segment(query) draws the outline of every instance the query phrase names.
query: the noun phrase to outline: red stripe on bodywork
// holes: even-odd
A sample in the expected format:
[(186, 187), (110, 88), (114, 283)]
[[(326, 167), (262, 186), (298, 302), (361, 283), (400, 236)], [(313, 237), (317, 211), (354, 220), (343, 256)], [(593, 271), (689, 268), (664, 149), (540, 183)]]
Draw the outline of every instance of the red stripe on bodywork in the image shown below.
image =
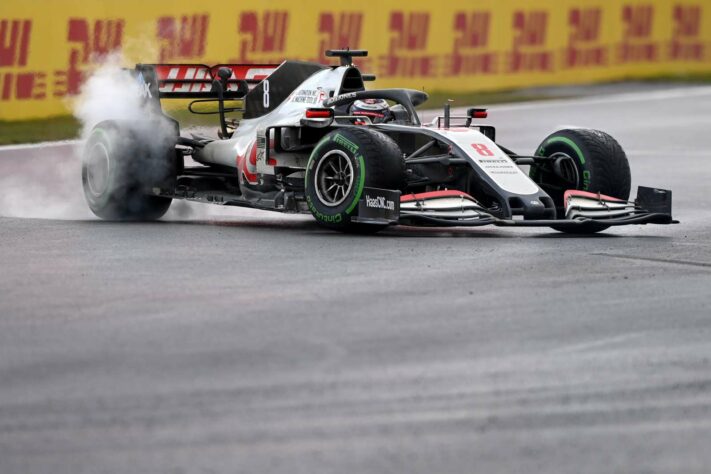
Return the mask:
[[(242, 173), (247, 182), (251, 184), (257, 184), (257, 175), (250, 173), (247, 166), (247, 162), (246, 155), (238, 154), (236, 160), (238, 170)], [(248, 154), (250, 154), (250, 162), (253, 154), (255, 160), (254, 163), (256, 166), (256, 141), (248, 149)]]
[(564, 201), (567, 201), (571, 196), (575, 196), (588, 198), (598, 200), (605, 200), (617, 202), (627, 202), (627, 201), (617, 198), (598, 193), (594, 193), (578, 190), (567, 190), (564, 194)]
[(423, 193), (402, 195), (400, 201), (405, 202), (418, 201), (428, 199), (433, 199), (451, 197), (461, 197), (475, 201), (473, 197), (461, 191), (455, 190), (446, 190), (442, 191), (435, 191)]
[(250, 153), (249, 154), (249, 164), (255, 167), (256, 167), (257, 161), (257, 149), (256, 142), (252, 144)]

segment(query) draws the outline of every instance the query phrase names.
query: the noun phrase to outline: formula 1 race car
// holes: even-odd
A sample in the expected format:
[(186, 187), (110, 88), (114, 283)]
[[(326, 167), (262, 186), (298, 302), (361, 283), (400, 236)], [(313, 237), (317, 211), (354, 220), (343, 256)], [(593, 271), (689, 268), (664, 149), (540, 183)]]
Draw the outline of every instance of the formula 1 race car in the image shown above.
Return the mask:
[[(671, 224), (671, 191), (640, 186), (635, 201), (629, 201), (631, 179), (627, 157), (617, 141), (601, 131), (582, 129), (560, 130), (545, 138), (533, 156), (519, 155), (497, 143), (494, 127), (473, 121), (488, 117), (485, 108), (470, 108), (465, 115), (453, 116), (448, 106), (430, 123), (422, 124), (415, 108), (428, 100), (424, 92), (406, 89), (365, 90), (364, 82), (375, 79), (352, 65), (352, 58), (366, 56), (366, 50), (327, 50), (326, 56), (340, 58), (338, 67), (299, 61), (285, 61), (279, 65), (224, 65), (168, 64), (138, 65), (131, 72), (145, 105), (144, 119), (137, 121), (104, 121), (94, 128), (84, 150), (82, 173), (84, 192), (91, 210), (99, 217), (112, 220), (147, 220), (161, 218), (174, 198), (292, 213), (310, 213), (323, 226), (349, 232), (373, 232), (394, 224), (425, 226), (548, 226), (565, 232), (590, 233), (623, 224)], [(180, 135), (178, 123), (163, 113), (160, 99), (191, 99), (189, 111), (203, 114), (205, 105), (212, 104), (219, 119), (218, 137)], [(185, 165), (188, 155), (198, 166)], [(530, 166), (528, 175), (518, 166)], [(240, 121), (228, 118), (240, 113)]]

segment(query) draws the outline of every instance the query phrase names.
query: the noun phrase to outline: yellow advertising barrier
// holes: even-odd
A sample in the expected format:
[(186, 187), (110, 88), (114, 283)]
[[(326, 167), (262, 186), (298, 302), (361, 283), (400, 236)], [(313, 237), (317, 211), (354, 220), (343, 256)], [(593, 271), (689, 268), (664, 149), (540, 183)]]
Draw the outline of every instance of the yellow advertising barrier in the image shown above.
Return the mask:
[(324, 49), (345, 47), (369, 49), (369, 57), (357, 62), (364, 72), (377, 74), (377, 87), (402, 87), (448, 91), (478, 91), (532, 86), (582, 83), (648, 76), (711, 72), (711, 3), (707, 0), (488, 0), (468, 1), (394, 0), (355, 2), (344, 0), (264, 0), (255, 2), (174, 0), (170, 2), (155, 0), (93, 0), (5, 0), (0, 3), (0, 120), (37, 118), (67, 114), (71, 100), (93, 67), (111, 51), (122, 50), (127, 62), (273, 63), (288, 58), (325, 62)]

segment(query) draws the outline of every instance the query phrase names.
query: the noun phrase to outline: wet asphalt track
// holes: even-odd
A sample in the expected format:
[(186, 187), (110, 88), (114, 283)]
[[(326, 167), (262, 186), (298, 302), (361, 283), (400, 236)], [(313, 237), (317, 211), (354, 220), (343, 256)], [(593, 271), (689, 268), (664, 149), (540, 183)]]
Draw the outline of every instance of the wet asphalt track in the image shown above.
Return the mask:
[(598, 237), (568, 237), (545, 229), (395, 230), (373, 237), (339, 235), (319, 229), (310, 219), (215, 208), (216, 214), (193, 213), (205, 207), (184, 206), (167, 221), (151, 224), (115, 224), (86, 219), (70, 147), (0, 150), (0, 214), (66, 218), (62, 220), (0, 217), (0, 471), (4, 473), (269, 473), (709, 472), (711, 466), (711, 250), (711, 88), (494, 108), (490, 116), (504, 145), (529, 153), (547, 133), (562, 125), (598, 127), (615, 135), (630, 155), (634, 184), (673, 188), (677, 226), (640, 226), (611, 230)]

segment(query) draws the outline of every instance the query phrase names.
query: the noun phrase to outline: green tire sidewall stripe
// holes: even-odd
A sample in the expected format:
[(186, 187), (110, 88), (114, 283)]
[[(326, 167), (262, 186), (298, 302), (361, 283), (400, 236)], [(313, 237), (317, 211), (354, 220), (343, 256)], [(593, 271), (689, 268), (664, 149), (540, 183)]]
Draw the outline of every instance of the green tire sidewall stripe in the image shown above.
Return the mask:
[(350, 214), (354, 209), (358, 203), (361, 197), (364, 188), (365, 178), (366, 173), (364, 159), (362, 155), (358, 155), (356, 158), (359, 160), (360, 168), (360, 175), (358, 185), (354, 199), (350, 206), (346, 210), (346, 214)]
[[(581, 150), (577, 144), (572, 140), (566, 137), (558, 136), (547, 139), (549, 140), (545, 141), (545, 145), (549, 145), (555, 143), (563, 143), (571, 147), (576, 153), (581, 164), (584, 165), (586, 161), (584, 156)], [(542, 150), (542, 146), (540, 150)]]
[[(356, 192), (354, 196), (354, 199), (345, 211), (345, 213), (350, 215), (357, 205), (362, 195), (365, 183), (365, 163), (362, 154), (354, 157), (359, 162), (360, 174)], [(327, 140), (323, 141), (315, 147), (310, 156), (306, 169), (304, 186), (308, 187), (309, 172), (308, 172), (317, 156), (317, 154), (321, 147), (330, 142), (337, 136), (337, 134), (332, 136)], [(345, 140), (345, 137), (341, 137)]]

